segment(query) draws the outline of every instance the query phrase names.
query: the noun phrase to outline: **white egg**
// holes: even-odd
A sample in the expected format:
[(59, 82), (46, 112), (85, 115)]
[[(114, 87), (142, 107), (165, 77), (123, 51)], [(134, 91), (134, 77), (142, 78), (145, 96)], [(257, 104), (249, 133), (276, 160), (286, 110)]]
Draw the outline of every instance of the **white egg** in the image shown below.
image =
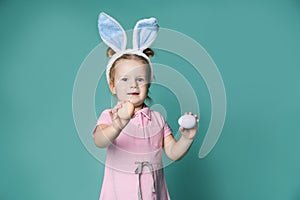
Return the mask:
[(190, 129), (194, 127), (196, 124), (196, 118), (192, 115), (185, 115), (181, 116), (178, 120), (178, 124), (184, 128), (186, 129)]

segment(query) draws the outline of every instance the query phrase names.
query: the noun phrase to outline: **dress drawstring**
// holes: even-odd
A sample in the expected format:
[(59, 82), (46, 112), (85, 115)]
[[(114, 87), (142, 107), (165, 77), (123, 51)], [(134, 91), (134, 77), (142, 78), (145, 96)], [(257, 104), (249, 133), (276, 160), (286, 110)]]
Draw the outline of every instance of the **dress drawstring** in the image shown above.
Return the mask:
[(154, 176), (153, 167), (151, 163), (149, 162), (136, 162), (134, 163), (139, 165), (138, 166), (136, 170), (135, 171), (136, 174), (138, 174), (138, 200), (142, 200), (141, 187), (140, 181), (140, 177), (142, 173), (143, 167), (146, 166), (148, 167), (152, 174), (152, 190), (153, 194), (155, 192), (154, 181)]

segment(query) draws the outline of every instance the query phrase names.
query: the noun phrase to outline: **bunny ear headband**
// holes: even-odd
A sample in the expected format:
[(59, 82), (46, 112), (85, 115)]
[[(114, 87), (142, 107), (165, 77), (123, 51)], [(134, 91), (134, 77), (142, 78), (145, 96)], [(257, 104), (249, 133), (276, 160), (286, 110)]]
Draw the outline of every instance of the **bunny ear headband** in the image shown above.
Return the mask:
[(124, 30), (120, 24), (114, 19), (110, 16), (103, 12), (100, 12), (98, 20), (98, 28), (101, 39), (110, 47), (116, 52), (111, 58), (108, 63), (106, 71), (107, 82), (109, 83), (110, 81), (109, 73), (110, 75), (110, 70), (114, 62), (120, 57), (125, 54), (133, 54), (144, 57), (148, 62), (150, 67), (151, 78), (151, 82), (153, 78), (153, 70), (151, 62), (148, 56), (142, 52), (146, 49), (155, 41), (159, 27), (157, 20), (154, 18), (143, 19), (138, 21), (135, 26), (133, 30), (133, 49), (126, 49), (127, 43), (127, 39), (126, 34)]

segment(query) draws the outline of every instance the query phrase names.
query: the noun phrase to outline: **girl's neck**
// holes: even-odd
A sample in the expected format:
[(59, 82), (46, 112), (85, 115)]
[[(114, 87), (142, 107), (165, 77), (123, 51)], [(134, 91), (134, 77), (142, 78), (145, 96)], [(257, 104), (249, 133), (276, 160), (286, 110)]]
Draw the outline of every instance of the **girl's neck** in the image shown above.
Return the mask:
[(143, 104), (140, 105), (136, 107), (135, 108), (134, 112), (136, 112), (144, 108), (145, 106), (144, 102)]

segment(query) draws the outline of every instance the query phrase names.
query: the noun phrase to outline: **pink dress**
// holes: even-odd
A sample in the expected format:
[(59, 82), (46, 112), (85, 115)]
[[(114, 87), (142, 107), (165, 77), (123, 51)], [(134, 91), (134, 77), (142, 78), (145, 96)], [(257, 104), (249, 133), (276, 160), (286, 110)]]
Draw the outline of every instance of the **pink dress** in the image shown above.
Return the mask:
[[(163, 138), (171, 134), (171, 130), (159, 112), (153, 111), (146, 107), (136, 112), (134, 116), (118, 136), (107, 149), (107, 154), (104, 177), (100, 196), (100, 200), (168, 200), (170, 199), (164, 175), (162, 163), (162, 156)], [(109, 110), (104, 110), (98, 120), (97, 124), (111, 124), (112, 122), (109, 114)]]

